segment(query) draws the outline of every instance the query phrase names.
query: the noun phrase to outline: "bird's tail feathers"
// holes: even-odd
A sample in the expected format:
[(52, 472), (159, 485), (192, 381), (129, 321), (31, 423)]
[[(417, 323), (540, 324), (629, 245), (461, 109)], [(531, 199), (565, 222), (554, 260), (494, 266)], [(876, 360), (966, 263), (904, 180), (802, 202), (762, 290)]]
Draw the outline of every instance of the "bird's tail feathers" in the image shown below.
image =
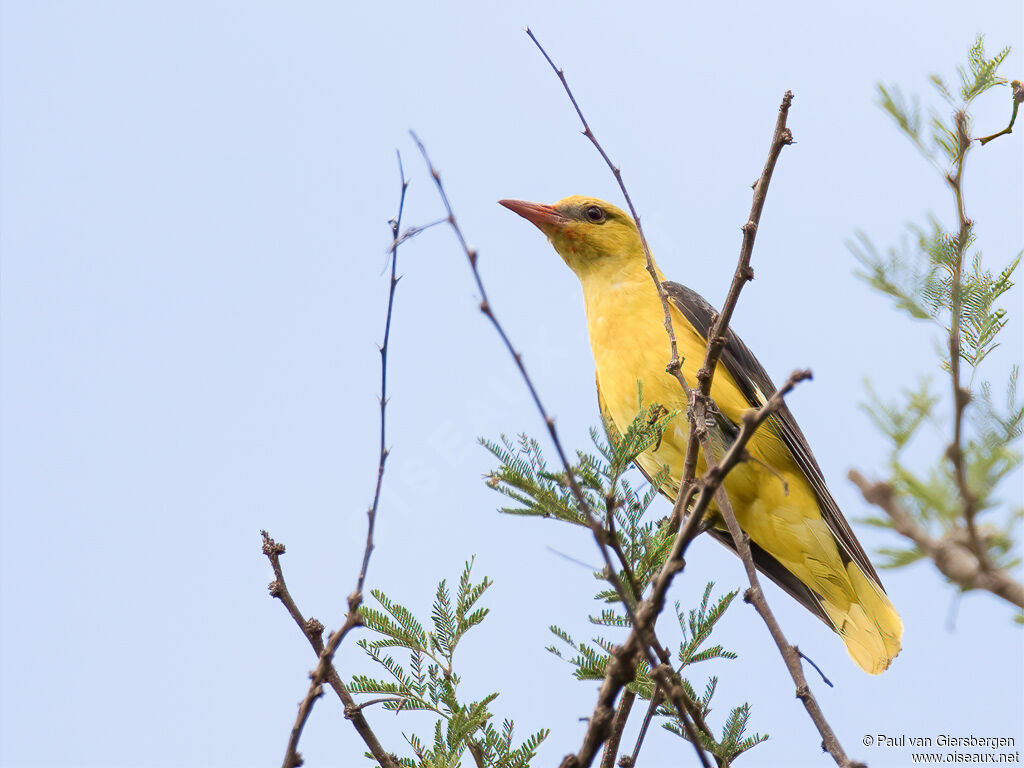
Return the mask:
[(885, 671), (900, 651), (903, 628), (902, 622), (894, 606), (879, 585), (864, 574), (854, 562), (847, 562), (846, 569), (851, 593), (844, 597), (834, 595), (821, 599), (821, 606), (855, 662), (866, 672), (876, 675)]

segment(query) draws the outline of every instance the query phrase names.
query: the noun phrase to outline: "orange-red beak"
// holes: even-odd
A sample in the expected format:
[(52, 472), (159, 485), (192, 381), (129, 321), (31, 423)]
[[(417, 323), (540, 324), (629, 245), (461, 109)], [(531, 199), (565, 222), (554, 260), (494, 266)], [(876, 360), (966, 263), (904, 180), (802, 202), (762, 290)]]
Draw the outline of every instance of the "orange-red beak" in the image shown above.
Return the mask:
[(512, 199), (504, 199), (499, 201), (500, 204), (518, 214), (532, 223), (546, 233), (552, 229), (561, 229), (570, 220), (550, 205), (542, 204)]

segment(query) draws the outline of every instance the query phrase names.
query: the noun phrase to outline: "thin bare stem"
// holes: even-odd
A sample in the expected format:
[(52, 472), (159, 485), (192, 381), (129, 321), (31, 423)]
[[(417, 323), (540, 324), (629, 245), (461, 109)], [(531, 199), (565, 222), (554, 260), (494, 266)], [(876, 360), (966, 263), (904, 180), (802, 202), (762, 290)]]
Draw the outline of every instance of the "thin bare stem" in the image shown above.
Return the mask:
[[(270, 595), (281, 600), (319, 658), (325, 649), (322, 636), (323, 625), (314, 618), (305, 619), (288, 590), (279, 558), (285, 553), (285, 546), (273, 540), (266, 531), (260, 531), (263, 538), (263, 553), (268, 557), (276, 578), (269, 585)], [(380, 743), (368, 722), (362, 714), (361, 709), (342, 682), (332, 663), (328, 668), (326, 681), (333, 689), (345, 708), (346, 718), (351, 720), (356, 731), (379, 764), (385, 768), (398, 768), (397, 763)], [(294, 759), (299, 757), (296, 751), (291, 765), (295, 765)]]
[(645, 739), (651, 722), (659, 706), (663, 700), (663, 694), (659, 688), (654, 694), (651, 699), (646, 713), (632, 753), (629, 759), (629, 767), (631, 768), (636, 765), (640, 751)]
[[(698, 482), (699, 489), (686, 525), (679, 530), (665, 563), (654, 580), (650, 596), (639, 604), (636, 613), (638, 618), (624, 644), (613, 650), (598, 696), (598, 700), (579, 753), (567, 756), (560, 768), (576, 768), (589, 765), (606, 735), (612, 716), (612, 704), (620, 688), (632, 680), (632, 668), (628, 663), (662, 611), (669, 586), (674, 578), (684, 567), (683, 555), (707, 509), (728, 472), (743, 460), (746, 446), (759, 426), (782, 406), (784, 397), (798, 383), (810, 377), (810, 371), (797, 371), (790, 375), (785, 384), (759, 409), (746, 414), (738, 434), (719, 462), (711, 467)], [(680, 714), (687, 711), (686, 705), (674, 698), (680, 688), (667, 678), (666, 663), (656, 667), (652, 664), (652, 677), (660, 671), (662, 679), (656, 678)], [(703, 750), (697, 753), (703, 757)]]
[[(305, 697), (302, 701), (290, 734), (282, 768), (294, 768), (302, 764), (298, 749), (299, 740), (317, 699), (323, 695), (323, 683), (338, 675), (332, 664), (334, 656), (347, 634), (362, 623), (359, 611), (371, 555), (374, 548), (373, 537), (386, 461), (389, 453), (386, 444), (387, 367), (388, 346), (395, 293), (399, 279), (397, 275), (397, 253), (404, 202), (408, 185), (399, 154), (398, 160), (401, 183), (401, 191), (397, 214), (390, 222), (392, 233), (391, 257), (392, 261), (383, 341), (380, 350), (381, 359), (380, 434), (378, 469), (373, 499), (367, 513), (367, 538), (356, 586), (347, 599), (348, 611), (343, 626), (331, 634), (326, 645), (321, 644), (317, 666), (310, 675), (311, 681)], [(360, 710), (339, 680), (339, 685), (335, 689), (345, 706), (346, 716), (356, 724), (357, 719), (366, 724)], [(374, 736), (376, 751), (364, 735), (364, 740), (379, 763), (386, 768), (397, 768), (397, 762), (380, 745)], [(275, 577), (280, 571), (275, 566)], [(357, 724), (357, 731), (364, 734)], [(367, 723), (364, 730), (370, 730)]]
[[(787, 90), (782, 99), (766, 162), (761, 175), (753, 186), (753, 200), (747, 222), (742, 227), (743, 236), (738, 262), (725, 300), (709, 332), (704, 361), (697, 374), (700, 397), (710, 397), (712, 384), (717, 364), (728, 340), (730, 322), (741, 291), (744, 285), (754, 278), (750, 263), (755, 239), (770, 183), (776, 163), (784, 147), (793, 143), (792, 133), (787, 126), (788, 113), (794, 97), (791, 91)], [(695, 474), (698, 454), (697, 446), (704, 428), (704, 423), (700, 421), (691, 421), (687, 450), (683, 471), (683, 482), (689, 481)]]
[(597, 150), (615, 177), (631, 215), (637, 228), (645, 255), (646, 267), (655, 285), (662, 304), (665, 328), (670, 342), (671, 358), (665, 370), (675, 376), (687, 392), (688, 387), (683, 376), (671, 314), (668, 295), (659, 276), (646, 238), (642, 228), (640, 218), (624, 183), (620, 168), (614, 164), (590, 127), (565, 77), (563, 70), (555, 64), (532, 31), (527, 27), (525, 31), (557, 75), (583, 126), (583, 135), (587, 137)]
[[(435, 184), (447, 215), (446, 220), (455, 234), (469, 262), (481, 299), (480, 310), (489, 320), (499, 335), (506, 349), (512, 357), (545, 424), (564, 468), (566, 481), (586, 518), (595, 537), (598, 541), (605, 564), (605, 569), (632, 619), (631, 601), (627, 598), (628, 593), (617, 577), (615, 566), (608, 552), (609, 542), (607, 532), (593, 511), (579, 484), (557, 432), (554, 420), (544, 407), (537, 390), (523, 363), (522, 356), (514, 347), (509, 336), (493, 311), (477, 265), (478, 252), (470, 247), (458, 223), (437, 169), (433, 165), (423, 143), (414, 132), (410, 132), (421, 153)], [(631, 584), (633, 594), (637, 592), (637, 585)]]

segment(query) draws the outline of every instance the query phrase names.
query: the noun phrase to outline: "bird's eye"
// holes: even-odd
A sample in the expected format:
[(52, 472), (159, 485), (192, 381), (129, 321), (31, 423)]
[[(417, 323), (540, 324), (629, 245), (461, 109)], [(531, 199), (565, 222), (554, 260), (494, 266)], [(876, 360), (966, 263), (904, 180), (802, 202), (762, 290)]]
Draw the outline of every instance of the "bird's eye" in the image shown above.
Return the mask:
[(605, 212), (598, 206), (592, 205), (585, 208), (584, 213), (588, 220), (593, 223), (601, 223), (605, 221)]

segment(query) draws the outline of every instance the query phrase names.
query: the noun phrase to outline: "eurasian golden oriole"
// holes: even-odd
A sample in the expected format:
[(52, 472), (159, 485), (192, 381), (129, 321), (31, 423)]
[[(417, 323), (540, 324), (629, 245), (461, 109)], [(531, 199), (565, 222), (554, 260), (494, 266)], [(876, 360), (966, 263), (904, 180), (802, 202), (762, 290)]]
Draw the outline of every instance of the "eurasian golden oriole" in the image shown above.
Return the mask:
[[(753, 460), (743, 462), (727, 475), (724, 484), (741, 527), (750, 536), (755, 566), (839, 634), (851, 656), (865, 672), (879, 675), (899, 652), (903, 625), (879, 578), (827, 488), (821, 470), (790, 410), (784, 405), (755, 434), (746, 448)], [(678, 381), (665, 371), (670, 354), (662, 304), (648, 270), (641, 240), (633, 218), (613, 205), (597, 199), (573, 195), (551, 205), (504, 199), (500, 203), (535, 224), (581, 281), (602, 415), (621, 432), (636, 418), (638, 381), (646, 400), (685, 413), (686, 399)], [(729, 332), (711, 392), (727, 437), (738, 430), (744, 411), (761, 406), (776, 389), (761, 365), (739, 337)], [(701, 296), (680, 284), (669, 282), (657, 271), (670, 300), (672, 321), (685, 376), (693, 383), (703, 356), (715, 311)], [(673, 500), (679, 486), (688, 438), (686, 416), (681, 414), (666, 429), (659, 444), (640, 455), (635, 462), (650, 479), (667, 466), (670, 472), (660, 491)], [(735, 548), (728, 532), (712, 508), (709, 533), (731, 548)], [(697, 470), (703, 472), (706, 465), (702, 456)]]

